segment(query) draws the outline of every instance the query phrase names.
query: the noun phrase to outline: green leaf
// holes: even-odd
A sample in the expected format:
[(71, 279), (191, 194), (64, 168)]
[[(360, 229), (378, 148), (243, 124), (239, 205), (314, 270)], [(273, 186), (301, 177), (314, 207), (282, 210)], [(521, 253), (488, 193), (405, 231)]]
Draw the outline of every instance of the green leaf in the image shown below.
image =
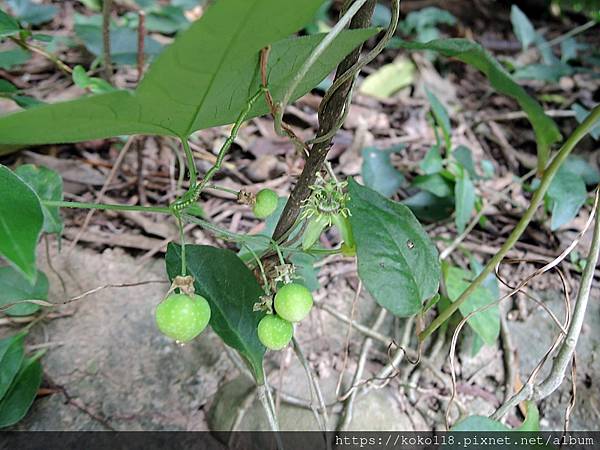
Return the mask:
[(416, 70), (415, 66), (408, 58), (400, 57), (393, 62), (382, 66), (373, 73), (367, 76), (360, 86), (359, 90), (361, 94), (372, 96), (378, 98), (388, 98), (397, 92), (413, 83)]
[(454, 209), (454, 199), (451, 197), (440, 197), (429, 192), (425, 191), (421, 191), (410, 197), (403, 200), (401, 203), (407, 206), (415, 215), (418, 219), (427, 222), (435, 222), (449, 217)]
[(478, 416), (474, 415), (466, 418), (457, 423), (450, 431), (473, 432), (475, 431), (480, 432), (506, 432), (512, 430), (499, 422), (484, 416)]
[(18, 89), (10, 82), (6, 80), (2, 79), (0, 79), (0, 93), (5, 93), (10, 94), (18, 91)]
[(400, 29), (404, 34), (408, 34), (412, 32), (420, 32), (424, 30), (432, 28), (439, 24), (454, 25), (456, 22), (456, 18), (449, 12), (436, 7), (427, 7), (419, 10), (410, 12), (406, 17), (399, 25)]
[(406, 317), (415, 314), (421, 309), (423, 302), (437, 293), (440, 276), (440, 267), (437, 250), (408, 207), (387, 199), (375, 191), (358, 184), (351, 178), (349, 184), (351, 223), (356, 242), (359, 274), (367, 289), (379, 304), (397, 316)]
[[(164, 50), (151, 66), (136, 91), (119, 91), (41, 107), (0, 118), (0, 144), (32, 144), (74, 142), (119, 135), (140, 134), (153, 134), (186, 137), (196, 130), (234, 122), (248, 100), (260, 88), (259, 53), (261, 48), (272, 44), (268, 67), (269, 87), (275, 100), (280, 100), (286, 86), (325, 35), (318, 35), (280, 40), (298, 30), (312, 18), (322, 0), (306, 0), (300, 3), (290, 0), (230, 0), (214, 3), (201, 18), (179, 35), (173, 44)], [(345, 55), (377, 31), (373, 29), (344, 31), (324, 53), (293, 95), (293, 99), (298, 98), (319, 83)], [(267, 113), (268, 108), (264, 99), (260, 99), (247, 117), (250, 118)], [(275, 17), (277, 26), (264, 26), (273, 22)]]
[(470, 219), (473, 210), (474, 210), (476, 198), (475, 188), (466, 170), (461, 170), (461, 175), (457, 178), (455, 186), (455, 209), (456, 207), (455, 221), (458, 233), (462, 233)]
[(18, 22), (12, 17), (5, 12), (0, 9), (0, 36), (11, 36), (20, 32), (21, 28)]
[[(15, 172), (31, 189), (33, 189), (41, 200), (52, 201), (63, 201), (63, 182), (60, 174), (53, 170), (40, 166), (40, 167), (30, 164), (18, 166)], [(63, 220), (60, 214), (60, 208), (56, 207), (48, 207), (41, 204), (44, 220), (43, 231), (50, 234), (54, 233), (61, 234), (63, 227)]]
[(400, 187), (404, 182), (404, 177), (392, 164), (390, 158), (390, 154), (401, 150), (404, 146), (389, 149), (381, 150), (374, 147), (370, 147), (362, 149), (362, 155), (363, 161), (361, 173), (363, 179), (366, 186), (378, 192), (386, 197), (391, 197)]
[(418, 188), (431, 193), (439, 197), (452, 197), (453, 195), (452, 184), (448, 180), (438, 173), (433, 173), (435, 174), (418, 176), (413, 179), (412, 185)]
[[(479, 312), (468, 319), (467, 323), (483, 340), (488, 345), (493, 345), (496, 341), (499, 335), (500, 327), (500, 314), (498, 304), (484, 311)], [(442, 267), (445, 284), (449, 298), (452, 302), (456, 301), (461, 294), (465, 291), (470, 284), (472, 276), (469, 272), (457, 267), (444, 263)], [(480, 286), (471, 294), (466, 302), (461, 305), (459, 309), (464, 318), (474, 311), (497, 300), (488, 289)]]
[(438, 146), (432, 146), (428, 151), (423, 159), (419, 164), (419, 167), (423, 170), (425, 174), (433, 174), (438, 172), (443, 169), (443, 160), (440, 154)]
[(33, 25), (37, 25), (52, 20), (56, 15), (59, 9), (55, 6), (51, 5), (36, 4), (30, 0), (6, 0), (6, 2), (11, 8), (16, 17), (21, 21)]
[(107, 81), (100, 78), (92, 77), (89, 76), (81, 65), (78, 65), (74, 67), (72, 75), (73, 82), (79, 87), (83, 89), (89, 89), (93, 93), (104, 93), (118, 90), (109, 83)]
[(580, 209), (584, 204), (587, 198), (587, 192), (584, 180), (581, 176), (571, 172), (568, 168), (560, 167), (550, 185), (546, 194), (545, 198), (551, 210), (551, 230), (555, 230), (568, 223), (576, 217)]
[[(582, 123), (587, 117), (591, 112), (585, 108), (578, 103), (574, 103), (571, 108), (575, 113), (577, 122)], [(596, 140), (600, 139), (600, 120), (594, 127), (590, 129), (589, 134)]]
[(471, 150), (467, 147), (463, 145), (460, 145), (451, 152), (454, 158), (468, 173), (470, 177), (474, 180), (479, 178), (476, 172)]
[(30, 52), (26, 50), (19, 48), (14, 48), (16, 49), (0, 52), (0, 69), (11, 70), (15, 66), (22, 64), (29, 60), (31, 56)]
[(2, 399), (9, 389), (12, 382), (19, 371), (24, 355), (24, 337), (26, 333), (22, 332), (17, 334), (0, 340), (0, 399)]
[(451, 128), (450, 119), (447, 112), (446, 108), (444, 106), (434, 94), (425, 88), (427, 97), (431, 107), (431, 112), (437, 124), (441, 129), (444, 137), (446, 147), (449, 151), (451, 147)]
[(314, 264), (318, 261), (318, 257), (304, 253), (295, 253), (290, 256), (290, 262), (295, 265), (296, 270), (295, 274), (299, 277), (298, 281), (311, 291), (316, 291), (321, 287), (318, 278), (318, 268), (315, 268)]
[[(264, 293), (253, 274), (236, 254), (229, 250), (208, 246), (186, 245), (186, 258), (189, 275), (194, 276), (196, 292), (206, 298), (211, 308), (210, 325), (226, 344), (238, 351), (248, 363), (258, 383), (262, 384), (264, 380), (262, 361), (265, 349), (258, 339), (257, 326), (264, 313), (253, 311), (253, 307)], [(181, 272), (181, 246), (171, 243), (168, 247), (166, 258), (167, 271), (171, 280)]]
[(595, 167), (588, 163), (586, 160), (579, 156), (575, 155), (569, 155), (563, 164), (562, 167), (567, 171), (580, 176), (584, 181), (586, 185), (595, 185), (600, 183), (600, 171)]
[(526, 417), (521, 426), (515, 429), (515, 431), (526, 432), (536, 432), (540, 431), (539, 415), (539, 411), (537, 407), (534, 402), (530, 401), (525, 401), (526, 409)]
[(454, 57), (475, 67), (487, 76), (492, 86), (499, 92), (515, 99), (526, 114), (533, 126), (538, 147), (538, 167), (545, 168), (549, 155), (550, 146), (561, 139), (561, 135), (554, 121), (546, 115), (538, 102), (528, 95), (524, 89), (515, 82), (501, 65), (482, 47), (477, 43), (464, 39), (441, 39), (423, 43), (407, 42), (403, 41), (398, 44), (400, 47), (415, 50), (432, 50), (438, 52), (447, 57)]
[[(24, 300), (47, 300), (49, 284), (46, 276), (43, 272), (38, 271), (35, 284), (31, 285), (21, 274), (11, 267), (0, 267), (0, 306)], [(32, 303), (22, 303), (11, 307), (2, 312), (12, 316), (23, 316), (32, 314), (39, 310), (40, 306)]]
[(557, 63), (552, 65), (540, 64), (531, 64), (516, 70), (512, 74), (515, 79), (532, 80), (537, 80), (556, 83), (564, 76), (572, 75), (574, 69), (567, 64)]
[(23, 418), (33, 403), (42, 380), (42, 367), (38, 359), (32, 358), (23, 362), (22, 366), (13, 384), (7, 394), (0, 402), (0, 428), (6, 427), (15, 424)]
[(537, 40), (537, 33), (529, 19), (517, 5), (512, 5), (510, 18), (516, 36), (522, 46), (522, 49), (525, 50)]
[(44, 218), (38, 197), (26, 183), (5, 166), (0, 165), (0, 218), (0, 254), (16, 267), (32, 284), (35, 280), (37, 273), (35, 265), (36, 256), (35, 251), (40, 233), (42, 229)]

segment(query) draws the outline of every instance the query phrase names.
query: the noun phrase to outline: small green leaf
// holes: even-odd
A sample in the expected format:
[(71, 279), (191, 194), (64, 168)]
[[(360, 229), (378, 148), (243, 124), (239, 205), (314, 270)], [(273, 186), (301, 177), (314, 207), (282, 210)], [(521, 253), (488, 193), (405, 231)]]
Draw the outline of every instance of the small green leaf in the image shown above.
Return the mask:
[(4, 11), (0, 9), (0, 36), (11, 36), (20, 32), (21, 28), (18, 22), (12, 17)]
[[(575, 113), (577, 122), (582, 123), (587, 117), (591, 112), (585, 108), (578, 103), (574, 103), (571, 108)], [(600, 119), (595, 126), (590, 129), (589, 134), (596, 140), (600, 139)]]
[(438, 172), (443, 169), (443, 160), (440, 154), (438, 146), (432, 146), (428, 151), (423, 159), (419, 164), (419, 167), (423, 170), (425, 174), (433, 174)]
[(477, 43), (464, 39), (440, 39), (424, 43), (407, 42), (403, 41), (398, 43), (399, 47), (415, 50), (432, 50), (438, 52), (447, 57), (454, 57), (475, 67), (487, 76), (492, 86), (499, 92), (515, 99), (528, 117), (534, 129), (538, 148), (538, 167), (543, 170), (548, 160), (551, 145), (561, 139), (561, 135), (554, 121), (546, 115), (538, 102), (528, 95), (526, 91), (514, 81), (502, 66), (482, 47)]
[(454, 158), (468, 173), (471, 179), (475, 180), (479, 178), (476, 172), (471, 150), (467, 147), (463, 145), (460, 145), (451, 152)]
[(421, 191), (410, 197), (405, 199), (401, 203), (409, 207), (418, 219), (427, 222), (435, 222), (449, 217), (454, 209), (454, 199), (451, 197), (440, 197), (429, 192), (425, 191)]
[(537, 32), (530, 21), (520, 8), (516, 5), (512, 5), (510, 18), (512, 23), (513, 29), (517, 38), (521, 44), (524, 51), (537, 40)]
[(359, 275), (370, 293), (380, 305), (399, 317), (407, 317), (417, 313), (421, 309), (423, 302), (437, 293), (440, 277), (440, 267), (437, 250), (408, 207), (387, 199), (375, 191), (358, 184), (351, 178), (349, 184), (350, 201), (349, 206), (351, 213), (350, 219), (356, 242)]
[(550, 185), (546, 194), (546, 199), (551, 211), (551, 230), (555, 230), (568, 223), (576, 217), (580, 209), (586, 201), (587, 195), (586, 185), (582, 177), (572, 172), (564, 167), (560, 167)]
[(72, 75), (73, 82), (79, 87), (83, 89), (89, 89), (93, 93), (97, 93), (95, 94), (110, 92), (118, 90), (105, 80), (98, 78), (89, 76), (81, 65), (78, 65), (74, 67)]
[(39, 199), (35, 193), (25, 182), (6, 167), (0, 164), (0, 217), (0, 254), (16, 267), (33, 284), (37, 274), (35, 263), (36, 258), (35, 251), (40, 233), (42, 229), (44, 219)]
[[(21, 274), (11, 267), (0, 267), (0, 306), (24, 300), (47, 300), (48, 294), (48, 280), (44, 272), (38, 271), (35, 284), (31, 285)], [(22, 303), (11, 307), (2, 312), (12, 316), (21, 316), (33, 314), (39, 309), (39, 305), (31, 303)]]
[(412, 185), (418, 188), (431, 193), (439, 197), (450, 197), (454, 196), (452, 184), (444, 177), (438, 173), (435, 173), (430, 175), (424, 175), (418, 176), (413, 179)]
[(416, 70), (415, 66), (408, 58), (400, 57), (391, 63), (383, 65), (373, 73), (367, 76), (360, 86), (359, 90), (361, 94), (368, 95), (373, 97), (385, 99), (390, 97), (402, 89), (409, 86), (413, 83)]
[[(227, 345), (237, 350), (247, 361), (258, 383), (262, 384), (264, 380), (262, 362), (265, 350), (258, 337), (257, 326), (264, 313), (253, 311), (254, 305), (264, 293), (253, 274), (236, 254), (229, 250), (208, 246), (186, 245), (186, 258), (189, 275), (194, 276), (196, 293), (206, 298), (211, 308), (210, 326)], [(171, 280), (180, 274), (181, 266), (181, 247), (170, 242), (166, 256), (167, 272)]]
[(470, 219), (473, 210), (474, 210), (476, 198), (475, 188), (466, 170), (461, 170), (461, 175), (457, 178), (455, 186), (455, 206), (456, 210), (455, 221), (458, 233), (462, 233)]
[(315, 268), (314, 264), (318, 261), (318, 257), (304, 253), (296, 253), (290, 256), (290, 262), (295, 265), (296, 270), (295, 274), (300, 278), (297, 280), (311, 291), (316, 291), (321, 287), (318, 279), (318, 268)]
[[(499, 335), (500, 327), (500, 317), (499, 307), (495, 305), (484, 311), (479, 312), (470, 317), (467, 322), (472, 329), (480, 336), (487, 345), (493, 345), (496, 341)], [(465, 291), (470, 284), (472, 277), (470, 273), (460, 268), (444, 263), (442, 267), (445, 284), (449, 298), (452, 302), (456, 301), (461, 294)], [(472, 312), (484, 306), (496, 301), (496, 299), (488, 289), (483, 287), (478, 287), (469, 297), (467, 301), (461, 305), (459, 309), (464, 318)]]
[(24, 361), (12, 385), (6, 395), (0, 402), (0, 428), (6, 427), (15, 424), (23, 418), (33, 403), (42, 380), (42, 366), (37, 358), (32, 358)]
[(18, 372), (24, 356), (24, 339), (25, 333), (22, 332), (17, 334), (0, 340), (0, 400), (4, 397)]
[(426, 90), (426, 94), (431, 107), (431, 112), (437, 124), (441, 129), (444, 137), (446, 147), (449, 152), (451, 145), (451, 128), (450, 119), (446, 109), (444, 106), (434, 94), (427, 89)]
[(400, 187), (404, 182), (404, 177), (392, 164), (390, 158), (390, 154), (401, 150), (403, 146), (385, 150), (380, 150), (374, 147), (369, 147), (362, 150), (363, 163), (361, 172), (365, 185), (373, 189), (386, 197), (391, 197)]
[[(15, 172), (29, 187), (33, 189), (41, 200), (52, 201), (63, 201), (63, 182), (60, 174), (53, 170), (40, 166), (40, 167), (30, 164), (18, 166)], [(63, 220), (60, 214), (60, 209), (57, 207), (48, 207), (42, 204), (41, 205), (44, 217), (44, 222), (43, 231), (50, 234), (54, 233), (61, 234), (63, 227)]]

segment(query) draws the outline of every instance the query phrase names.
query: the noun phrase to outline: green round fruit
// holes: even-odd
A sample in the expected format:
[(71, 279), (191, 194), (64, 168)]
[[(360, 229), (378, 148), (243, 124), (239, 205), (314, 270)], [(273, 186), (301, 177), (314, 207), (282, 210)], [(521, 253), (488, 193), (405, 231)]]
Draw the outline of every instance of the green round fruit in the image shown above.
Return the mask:
[(264, 346), (272, 350), (281, 350), (291, 341), (293, 334), (293, 325), (287, 321), (278, 316), (272, 315), (267, 315), (259, 322), (258, 329), (258, 333), (259, 339)]
[(290, 322), (299, 322), (308, 315), (313, 304), (313, 298), (311, 292), (303, 285), (295, 283), (291, 283), (285, 285), (278, 290), (275, 296), (274, 302), (275, 310), (282, 318)]
[(255, 203), (253, 207), (253, 212), (256, 217), (260, 219), (263, 219), (269, 216), (276, 210), (278, 202), (278, 196), (273, 190), (269, 189), (261, 189), (256, 195), (256, 199)]
[(197, 295), (189, 296), (185, 294), (178, 294), (172, 293), (158, 305), (155, 312), (156, 323), (160, 331), (167, 336), (179, 342), (187, 342), (191, 340), (203, 331), (209, 322), (211, 314), (210, 306), (204, 297)]

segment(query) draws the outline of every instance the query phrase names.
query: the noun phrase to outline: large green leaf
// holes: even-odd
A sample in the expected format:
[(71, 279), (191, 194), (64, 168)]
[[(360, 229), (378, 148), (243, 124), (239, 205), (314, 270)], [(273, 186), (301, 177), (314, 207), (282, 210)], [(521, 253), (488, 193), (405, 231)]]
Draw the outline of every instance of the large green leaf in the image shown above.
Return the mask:
[(5, 166), (0, 165), (0, 254), (22, 272), (30, 282), (34, 282), (37, 274), (35, 264), (35, 251), (44, 220), (39, 200), (34, 191), (17, 176)]
[[(264, 313), (253, 311), (253, 307), (264, 293), (253, 274), (236, 254), (229, 250), (208, 246), (186, 245), (186, 261), (189, 274), (195, 278), (195, 288), (197, 293), (207, 299), (211, 308), (210, 325), (226, 344), (235, 349), (244, 357), (249, 364), (258, 383), (262, 384), (264, 380), (262, 361), (266, 349), (258, 340), (257, 326)], [(181, 264), (181, 246), (171, 243), (168, 247), (166, 258), (167, 271), (171, 280), (180, 274)]]
[[(21, 274), (11, 267), (0, 267), (0, 306), (24, 300), (47, 300), (49, 284), (46, 276), (43, 272), (38, 271), (35, 284), (30, 284)], [(29, 315), (34, 313), (40, 308), (39, 305), (32, 303), (20, 303), (9, 308), (4, 312), (10, 315), (17, 316)]]
[(0, 428), (9, 426), (14, 424), (23, 418), (31, 406), (35, 398), (42, 379), (42, 367), (38, 359), (29, 359), (24, 361), (14, 382), (7, 394), (0, 402)]
[(438, 39), (426, 43), (408, 42), (401, 42), (397, 45), (403, 48), (414, 50), (430, 50), (438, 52), (447, 57), (453, 57), (473, 66), (479, 70), (487, 76), (492, 86), (499, 92), (515, 99), (528, 117), (534, 129), (538, 146), (538, 167), (544, 169), (548, 159), (551, 145), (561, 139), (561, 135), (554, 121), (546, 115), (538, 102), (528, 95), (524, 89), (516, 83), (501, 65), (482, 47), (477, 43), (464, 39)]
[(350, 220), (356, 241), (359, 275), (367, 289), (379, 304), (397, 316), (406, 317), (415, 314), (421, 309), (423, 302), (434, 295), (437, 291), (440, 278), (440, 267), (437, 250), (409, 208), (404, 205), (389, 200), (373, 190), (362, 186), (350, 178), (349, 183), (350, 202), (349, 207), (351, 214)]
[[(44, 106), (0, 118), (0, 144), (35, 144), (80, 141), (129, 134), (154, 134), (186, 137), (195, 130), (234, 122), (248, 100), (260, 87), (259, 54), (261, 48), (272, 44), (268, 69), (268, 83), (275, 100), (281, 99), (286, 86), (325, 35), (282, 39), (298, 30), (312, 18), (322, 0), (222, 0), (210, 7), (205, 14), (161, 53), (135, 91), (121, 91), (87, 97), (72, 101)], [(340, 35), (320, 58), (294, 94), (293, 98), (297, 98), (318, 84), (347, 53), (375, 33), (375, 29), (348, 30)], [(248, 118), (269, 112), (265, 100), (260, 98)]]
[(8, 390), (18, 372), (22, 362), (24, 354), (24, 347), (23, 343), (25, 334), (20, 332), (19, 334), (5, 338), (0, 341), (0, 399), (2, 399)]
[[(500, 314), (499, 307), (495, 305), (484, 311), (478, 312), (468, 319), (467, 323), (483, 340), (488, 345), (492, 345), (496, 342), (500, 329)], [(460, 268), (444, 264), (443, 270), (445, 286), (450, 300), (454, 302), (467, 288), (471, 282), (472, 275), (468, 272)], [(462, 304), (459, 309), (462, 315), (465, 317), (475, 310), (485, 306), (497, 300), (492, 293), (485, 287), (478, 287), (465, 303)]]
[[(58, 201), (63, 201), (63, 183), (60, 174), (53, 170), (44, 167), (40, 167), (30, 164), (18, 166), (15, 172), (21, 179), (35, 191), (41, 200)], [(49, 207), (41, 205), (44, 217), (44, 222), (43, 231), (47, 233), (61, 233), (63, 228), (63, 221), (58, 207)]]

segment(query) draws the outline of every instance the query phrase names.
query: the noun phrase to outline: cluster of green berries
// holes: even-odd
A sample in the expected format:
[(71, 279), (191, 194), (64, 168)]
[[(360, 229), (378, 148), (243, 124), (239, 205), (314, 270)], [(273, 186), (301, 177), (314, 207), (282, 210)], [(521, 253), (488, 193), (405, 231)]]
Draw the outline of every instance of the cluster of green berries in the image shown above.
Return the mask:
[(305, 286), (295, 283), (289, 283), (280, 288), (277, 292), (274, 299), (274, 306), (275, 314), (268, 314), (259, 322), (258, 329), (258, 335), (260, 340), (264, 346), (272, 350), (280, 350), (287, 346), (292, 338), (294, 329), (292, 324), (303, 320), (309, 313), (313, 304), (313, 298), (311, 293)]

